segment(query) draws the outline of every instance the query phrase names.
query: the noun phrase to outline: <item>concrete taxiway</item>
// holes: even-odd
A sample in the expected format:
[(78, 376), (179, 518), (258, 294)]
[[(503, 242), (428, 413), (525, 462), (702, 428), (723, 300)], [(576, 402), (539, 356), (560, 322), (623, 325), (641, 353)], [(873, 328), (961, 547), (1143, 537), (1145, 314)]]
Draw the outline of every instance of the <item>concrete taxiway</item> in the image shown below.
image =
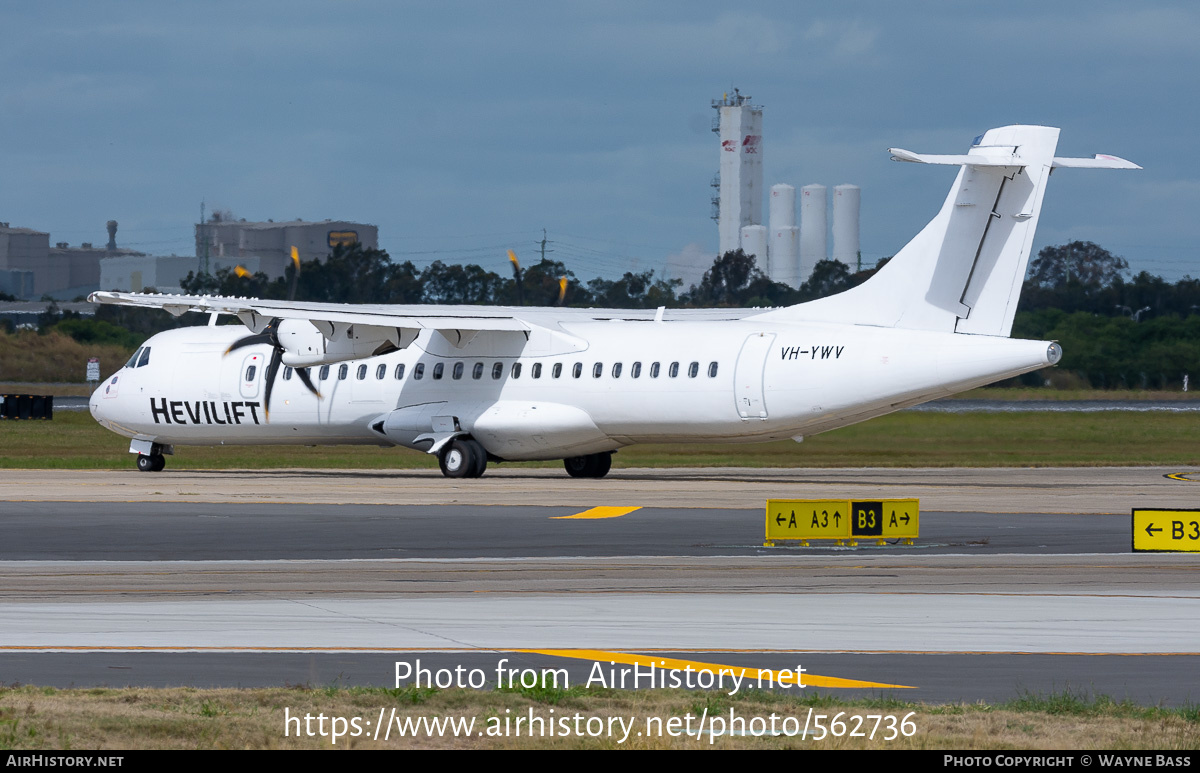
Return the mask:
[[(1192, 555), (1130, 553), (1130, 507), (1184, 508), (1197, 500), (1194, 470), (622, 470), (602, 481), (574, 481), (553, 470), (500, 470), (478, 481), (447, 481), (435, 473), (298, 471), (177, 473), (10, 471), (0, 488), (0, 681), (81, 686), (95, 684), (393, 684), (393, 661), (418, 659), (438, 669), (515, 657), (520, 663), (585, 670), (590, 661), (563, 655), (562, 650), (588, 650), (592, 659), (641, 653), (737, 667), (794, 668), (836, 680), (824, 689), (897, 689), (913, 700), (1003, 700), (1023, 693), (1071, 690), (1177, 704), (1200, 699), (1188, 674), (1200, 664), (1200, 561)], [(763, 548), (763, 499), (837, 496), (920, 496), (923, 535), (914, 547)], [(623, 506), (595, 517), (571, 518), (597, 506)]]
[(481, 479), (451, 480), (429, 470), (171, 470), (169, 457), (166, 472), (143, 474), (127, 471), (6, 470), (0, 481), (0, 501), (302, 503), (306, 504), (590, 506), (619, 505), (695, 508), (758, 508), (768, 498), (854, 498), (919, 497), (924, 510), (1009, 513), (1127, 513), (1133, 506), (1188, 507), (1200, 498), (1200, 483), (1166, 479), (1165, 475), (1178, 473), (1200, 479), (1200, 470), (1180, 468), (841, 468), (819, 469), (761, 468), (687, 468), (615, 469), (601, 480), (569, 479), (561, 468), (534, 469), (493, 466)]

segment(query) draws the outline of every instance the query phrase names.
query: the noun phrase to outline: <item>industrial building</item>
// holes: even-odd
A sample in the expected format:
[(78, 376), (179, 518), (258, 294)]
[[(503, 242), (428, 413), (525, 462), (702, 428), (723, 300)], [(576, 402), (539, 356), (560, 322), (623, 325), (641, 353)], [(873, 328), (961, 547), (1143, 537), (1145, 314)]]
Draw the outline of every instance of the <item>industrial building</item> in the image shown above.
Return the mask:
[(295, 246), (302, 261), (323, 260), (335, 246), (358, 244), (367, 249), (378, 249), (378, 226), (347, 221), (324, 221), (254, 222), (226, 220), (215, 216), (207, 221), (195, 225), (196, 256), (200, 267), (214, 274), (219, 268), (240, 265), (253, 273), (261, 271), (271, 278), (281, 277), (290, 261), (290, 248)]
[(86, 242), (75, 248), (63, 241), (50, 248), (49, 233), (27, 228), (15, 228), (6, 223), (0, 223), (0, 291), (21, 299), (33, 299), (48, 296), (58, 299), (70, 299), (99, 289), (102, 259), (126, 256), (143, 256), (140, 252), (117, 248), (115, 241), (117, 221), (108, 221), (109, 242), (106, 246), (98, 248)]
[[(773, 281), (797, 287), (809, 278), (816, 263), (831, 257), (827, 248), (828, 216), (826, 186), (809, 184), (801, 189), (800, 224), (796, 223), (796, 192), (793, 186), (781, 183), (771, 187), (768, 224), (762, 224), (763, 154), (762, 106), (753, 104), (736, 89), (711, 103), (718, 114), (713, 123), (713, 131), (720, 136), (720, 168), (711, 185), (719, 190), (719, 196), (713, 198), (713, 218), (718, 224), (719, 255), (739, 249), (756, 257), (757, 266)], [(833, 217), (833, 259), (843, 261), (852, 272), (860, 269), (859, 236), (860, 189), (853, 185), (840, 185), (834, 188)]]

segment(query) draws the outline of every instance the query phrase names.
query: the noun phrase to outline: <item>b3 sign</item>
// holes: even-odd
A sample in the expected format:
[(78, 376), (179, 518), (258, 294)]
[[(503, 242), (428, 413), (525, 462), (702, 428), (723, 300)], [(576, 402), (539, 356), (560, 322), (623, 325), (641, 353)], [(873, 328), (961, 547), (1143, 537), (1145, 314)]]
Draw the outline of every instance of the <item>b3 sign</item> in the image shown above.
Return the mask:
[(1200, 552), (1200, 510), (1163, 510), (1133, 509), (1132, 514), (1132, 550), (1136, 552), (1141, 551), (1181, 551)]

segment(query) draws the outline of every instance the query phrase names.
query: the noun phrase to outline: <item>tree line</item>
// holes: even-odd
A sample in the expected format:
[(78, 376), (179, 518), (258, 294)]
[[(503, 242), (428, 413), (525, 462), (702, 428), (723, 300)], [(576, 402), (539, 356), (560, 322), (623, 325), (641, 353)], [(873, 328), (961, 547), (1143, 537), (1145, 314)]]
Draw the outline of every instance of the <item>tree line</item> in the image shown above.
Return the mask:
[[(449, 264), (437, 261), (420, 270), (412, 262), (393, 263), (385, 250), (338, 247), (323, 261), (307, 261), (278, 278), (223, 269), (211, 275), (190, 273), (183, 283), (184, 292), (333, 303), (519, 305), (624, 308), (776, 307), (832, 295), (862, 283), (889, 259), (868, 270), (852, 274), (842, 262), (829, 260), (818, 263), (808, 280), (799, 289), (771, 281), (758, 266), (754, 257), (739, 250), (720, 255), (698, 283), (685, 289), (679, 280), (657, 277), (653, 271), (627, 272), (621, 278), (581, 280), (560, 261), (544, 259), (506, 277), (476, 265)], [(1015, 337), (1060, 341), (1065, 356), (1058, 368), (1025, 375), (1019, 382), (1040, 385), (1045, 379), (1072, 386), (1178, 389), (1186, 375), (1200, 374), (1200, 280), (1187, 277), (1173, 283), (1143, 271), (1128, 279), (1128, 262), (1094, 243), (1078, 241), (1042, 249), (1030, 263), (1013, 329)], [(173, 326), (206, 322), (199, 314), (174, 318), (162, 312), (118, 306), (101, 306), (94, 325), (75, 319), (62, 328), (78, 340), (132, 340), (117, 331), (143, 337)], [(62, 323), (52, 314), (43, 321), (43, 330)]]

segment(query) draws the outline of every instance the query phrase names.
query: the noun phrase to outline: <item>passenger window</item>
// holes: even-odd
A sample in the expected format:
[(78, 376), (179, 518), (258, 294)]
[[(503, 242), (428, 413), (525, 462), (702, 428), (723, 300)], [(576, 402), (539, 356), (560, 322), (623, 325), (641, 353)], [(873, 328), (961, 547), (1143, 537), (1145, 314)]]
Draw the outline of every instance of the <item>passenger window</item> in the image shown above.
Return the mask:
[(455, 380), (459, 380), (463, 376), (464, 370), (464, 365), (461, 361), (454, 363), (452, 370), (452, 378)]
[(142, 352), (144, 347), (139, 347), (133, 354), (130, 358), (125, 365), (126, 368), (132, 368), (136, 367), (138, 359)]
[(418, 363), (414, 366), (414, 370), (413, 374), (414, 380), (421, 380), (424, 375), (425, 367), (424, 363)]
[(537, 379), (541, 377), (542, 369), (542, 363), (533, 363), (531, 370), (531, 374), (532, 378)]
[(434, 365), (432, 372), (432, 378), (435, 380), (439, 380), (442, 378), (444, 369), (444, 363), (439, 362)]
[(348, 364), (343, 363), (339, 366), (338, 377), (339, 380), (345, 380), (348, 375)]
[(689, 378), (693, 378), (697, 377), (699, 370), (699, 362), (693, 362), (689, 365), (688, 374)]
[(679, 370), (679, 362), (674, 362), (670, 365), (668, 373), (669, 377), (674, 378), (678, 376)]
[(649, 374), (651, 378), (658, 378), (660, 371), (660, 365), (658, 362), (654, 362), (650, 367)]
[(253, 382), (256, 372), (256, 365), (250, 365), (247, 369), (245, 376), (245, 382)]
[(709, 364), (708, 370), (708, 376), (711, 378), (716, 378), (718, 371), (718, 362), (714, 361)]
[(324, 365), (320, 368), (319, 375), (319, 379), (323, 381), (328, 380), (330, 372), (330, 365)]
[(556, 379), (561, 377), (562, 369), (562, 363), (555, 363), (552, 368), (552, 377)]
[(497, 380), (501, 378), (503, 370), (503, 366), (501, 362), (497, 362), (493, 364), (492, 371), (492, 379)]
[(622, 370), (622, 364), (618, 362), (613, 365), (612, 372), (612, 377), (615, 379), (620, 377)]
[(402, 380), (404, 376), (405, 370), (405, 364), (401, 363), (396, 365), (394, 376), (395, 380)]
[(582, 371), (582, 363), (576, 362), (573, 367), (572, 376), (575, 378), (580, 378)]
[(520, 377), (522, 369), (522, 365), (518, 362), (514, 362), (512, 366), (511, 373), (512, 378), (516, 379)]
[(603, 367), (602, 363), (598, 362), (594, 364), (592, 374), (594, 378), (599, 378), (602, 374)]
[(473, 367), (472, 375), (473, 379), (478, 380), (482, 377), (484, 369), (484, 364), (481, 362), (477, 362)]
[(387, 368), (386, 365), (381, 363), (377, 366), (376, 371), (376, 379), (381, 380), (385, 378)]
[(152, 348), (147, 346), (143, 348), (137, 367), (143, 367), (148, 365), (151, 349)]
[(641, 362), (634, 362), (631, 367), (630, 376), (635, 379), (640, 377), (641, 371)]
[(366, 364), (360, 364), (357, 369), (357, 380), (364, 380), (366, 377), (368, 368)]
[(291, 380), (292, 376), (293, 369), (289, 366), (285, 366), (283, 374), (283, 378), (286, 382), (286, 380)]

